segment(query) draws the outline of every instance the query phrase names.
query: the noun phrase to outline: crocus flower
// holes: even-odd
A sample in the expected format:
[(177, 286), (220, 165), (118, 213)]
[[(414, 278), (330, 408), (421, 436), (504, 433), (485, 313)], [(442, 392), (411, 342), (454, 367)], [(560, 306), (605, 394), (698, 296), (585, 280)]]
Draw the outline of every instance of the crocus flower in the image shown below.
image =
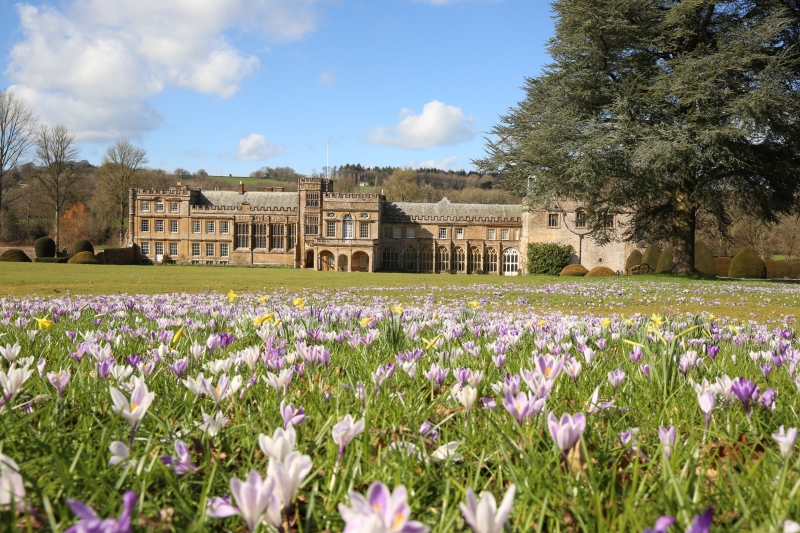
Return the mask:
[(508, 391), (502, 403), (506, 410), (515, 418), (519, 425), (529, 418), (541, 412), (545, 404), (545, 398), (538, 398), (533, 395), (529, 395), (524, 392), (520, 392), (515, 396)]
[(583, 413), (578, 413), (573, 416), (566, 413), (563, 414), (560, 421), (553, 412), (550, 412), (548, 419), (548, 428), (555, 443), (560, 450), (565, 453), (573, 447), (577, 443), (585, 429), (586, 425), (586, 420)]
[(0, 354), (10, 363), (14, 363), (19, 355), (21, 348), (19, 344), (15, 343), (14, 345), (6, 344), (4, 347), (0, 345)]
[(4, 454), (0, 453), (0, 510), (8, 510), (13, 505), (17, 511), (24, 512), (25, 508), (25, 491), (22, 478), (19, 472), (19, 467), (15, 461)]
[(429, 527), (417, 521), (410, 520), (410, 507), (407, 501), (407, 492), (404, 486), (400, 484), (392, 493), (384, 483), (377, 482), (370, 484), (365, 497), (352, 490), (349, 495), (350, 507), (340, 504), (338, 508), (345, 525), (343, 533), (370, 532), (416, 533), (426, 533), (430, 531)]
[(112, 466), (118, 465), (122, 466), (128, 462), (130, 455), (129, 447), (123, 441), (113, 441), (109, 446), (109, 450), (112, 454), (107, 465)]
[(278, 375), (268, 372), (262, 379), (274, 389), (280, 397), (287, 392), (293, 375), (293, 369), (288, 368), (280, 371)]
[(169, 368), (175, 375), (179, 380), (188, 368), (188, 358), (183, 358), (176, 361), (172, 364), (168, 365)]
[(47, 379), (57, 390), (59, 399), (63, 399), (63, 394), (70, 379), (71, 375), (69, 371), (62, 370), (58, 372), (49, 372), (47, 375)]
[(222, 401), (227, 398), (235, 394), (242, 385), (242, 377), (237, 374), (231, 381), (226, 375), (222, 375), (219, 379), (217, 385), (215, 386), (209, 381), (204, 379), (201, 384), (202, 384), (205, 394), (215, 401), (218, 410)]
[(280, 406), (280, 410), (284, 423), (284, 427), (293, 426), (297, 426), (303, 423), (306, 417), (304, 408), (295, 408), (294, 404), (285, 405), (285, 400), (282, 400)]
[(740, 377), (732, 381), (732, 392), (739, 398), (748, 414), (749, 414), (750, 404), (753, 401), (757, 400), (760, 395), (760, 390), (756, 383), (743, 377)]
[(421, 437), (428, 437), (435, 442), (438, 438), (438, 431), (436, 430), (434, 425), (426, 421), (422, 423), (419, 432)]
[[(231, 494), (238, 507), (231, 507), (225, 511), (242, 516), (250, 532), (255, 530), (266, 514), (270, 505), (274, 488), (274, 480), (268, 476), (262, 479), (258, 472), (251, 469), (246, 480), (242, 481), (237, 478), (231, 478), (230, 483)], [(223, 517), (218, 515), (210, 515), (216, 517)]]
[(285, 428), (277, 428), (274, 432), (272, 438), (263, 434), (259, 434), (259, 445), (263, 453), (272, 459), (282, 462), (289, 454), (295, 450), (296, 442), (296, 434), (294, 426), (290, 425)]
[(312, 467), (312, 461), (310, 457), (297, 451), (293, 451), (279, 461), (274, 458), (270, 459), (267, 471), (268, 476), (275, 480), (275, 493), (279, 500), (281, 507), (288, 510), (293, 503), (301, 483), (309, 473)]
[(451, 369), (443, 369), (437, 364), (433, 364), (428, 372), (425, 373), (426, 378), (430, 381), (437, 386), (441, 386), (444, 382), (447, 376)]
[(713, 517), (713, 507), (709, 507), (704, 513), (695, 517), (690, 527), (686, 533), (709, 533)]
[(217, 435), (222, 428), (226, 425), (228, 419), (223, 415), (221, 411), (217, 411), (216, 414), (212, 416), (202, 412), (203, 422), (195, 422), (196, 426), (202, 431), (206, 433), (213, 438)]
[(564, 362), (563, 358), (559, 357), (554, 357), (550, 355), (545, 355), (537, 357), (536, 362), (537, 368), (542, 375), (547, 379), (554, 382), (555, 380), (561, 372), (563, 370)]
[(190, 473), (196, 471), (197, 467), (191, 460), (188, 447), (184, 441), (177, 439), (174, 444), (176, 456), (165, 455), (161, 457), (162, 462), (165, 466), (173, 468), (175, 471), (176, 475), (182, 475), (186, 473)]
[(643, 533), (666, 533), (670, 526), (674, 524), (676, 520), (673, 516), (669, 515), (664, 515), (657, 518), (653, 528), (644, 528)]
[(515, 485), (511, 484), (505, 494), (498, 509), (493, 495), (487, 491), (483, 491), (478, 499), (471, 487), (467, 487), (466, 502), (459, 504), (463, 517), (474, 533), (501, 533), (514, 503)]
[(764, 391), (758, 398), (758, 403), (767, 408), (774, 410), (776, 409), (776, 405), (777, 389), (771, 388)]
[(357, 422), (355, 422), (350, 414), (347, 414), (342, 421), (332, 427), (332, 437), (335, 443), (338, 444), (339, 448), (337, 459), (340, 458), (345, 448), (353, 438), (360, 434), (364, 431), (365, 423), (363, 418)]
[(790, 456), (796, 440), (798, 432), (798, 428), (790, 428), (786, 432), (783, 425), (781, 425), (778, 432), (772, 434), (773, 439), (779, 444), (782, 457), (785, 461)]
[(800, 523), (790, 520), (785, 520), (782, 524), (782, 533), (800, 533)]
[(467, 385), (461, 388), (456, 387), (458, 390), (455, 391), (455, 396), (458, 401), (465, 407), (468, 419), (470, 409), (477, 399), (477, 393), (473, 387), (469, 385)]
[(137, 500), (137, 494), (132, 491), (127, 491), (122, 497), (123, 509), (118, 519), (106, 518), (108, 519), (100, 519), (94, 511), (83, 502), (67, 498), (67, 502), (73, 512), (81, 521), (67, 529), (64, 533), (103, 533), (107, 532), (122, 533), (129, 533), (132, 531), (130, 522), (133, 509)]
[(716, 405), (716, 396), (712, 390), (707, 390), (698, 395), (698, 401), (700, 409), (704, 413), (705, 417), (705, 427), (707, 428), (712, 414), (714, 409)]
[(658, 430), (659, 441), (661, 441), (665, 455), (669, 458), (671, 457), (672, 446), (674, 446), (676, 438), (676, 432), (674, 427), (670, 426), (665, 428), (661, 426)]
[(109, 388), (113, 404), (112, 410), (126, 419), (129, 423), (133, 432), (144, 417), (151, 403), (155, 396), (155, 392), (149, 392), (143, 378), (134, 378), (136, 385), (135, 385), (129, 401), (124, 394), (114, 387)]
[(12, 362), (7, 373), (0, 369), (0, 387), (2, 387), (6, 401), (9, 401), (17, 395), (21, 390), (26, 380), (33, 374), (33, 370), (29, 369), (29, 364), (25, 364), (21, 367), (18, 367)]
[(627, 374), (620, 368), (609, 372), (608, 375), (608, 380), (612, 387), (616, 393), (617, 388), (622, 384)]
[(575, 383), (577, 386), (577, 380), (582, 370), (582, 366), (579, 361), (575, 358), (571, 358), (566, 362), (565, 366), (565, 370)]

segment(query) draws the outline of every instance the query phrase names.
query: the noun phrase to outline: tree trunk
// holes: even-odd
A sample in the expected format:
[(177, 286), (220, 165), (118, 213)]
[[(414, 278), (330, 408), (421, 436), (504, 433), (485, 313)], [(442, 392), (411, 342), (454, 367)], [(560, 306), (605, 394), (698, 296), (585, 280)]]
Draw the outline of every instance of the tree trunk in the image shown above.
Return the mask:
[(673, 259), (672, 272), (681, 273), (690, 273), (695, 271), (694, 265), (696, 220), (696, 210), (692, 202), (690, 185), (684, 180), (675, 192), (674, 201), (672, 235)]
[(124, 234), (125, 228), (125, 207), (124, 202), (121, 206), (120, 228), (119, 239), (119, 247), (123, 247)]
[(57, 254), (60, 250), (60, 214), (58, 209), (56, 209), (55, 214), (55, 240)]

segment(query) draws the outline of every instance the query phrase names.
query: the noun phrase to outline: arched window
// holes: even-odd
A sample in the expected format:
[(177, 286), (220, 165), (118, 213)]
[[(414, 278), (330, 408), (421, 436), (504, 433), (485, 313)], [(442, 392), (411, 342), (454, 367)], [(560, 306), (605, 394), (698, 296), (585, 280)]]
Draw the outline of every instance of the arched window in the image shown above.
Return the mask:
[(446, 247), (442, 246), (442, 247), (437, 248), (436, 260), (437, 272), (445, 272), (450, 270), (449, 263), (450, 257), (449, 251)]
[(417, 272), (417, 252), (415, 248), (408, 247), (404, 250), (403, 255), (403, 267), (405, 271), (412, 272)]
[(354, 223), (353, 219), (351, 215), (348, 214), (343, 217), (343, 239), (348, 240), (354, 238)]
[(458, 272), (465, 272), (466, 260), (466, 254), (463, 248), (459, 247), (455, 249), (454, 256), (455, 259), (454, 270)]
[(503, 253), (503, 275), (517, 275), (519, 267), (518, 255), (519, 255), (517, 250), (512, 248), (508, 248)]
[(489, 249), (487, 252), (487, 272), (496, 273), (498, 270), (498, 257), (497, 250), (493, 249)]
[(433, 251), (429, 248), (425, 247), (419, 254), (420, 267), (420, 271), (433, 271)]
[(468, 259), (468, 273), (474, 274), (475, 273), (479, 273), (483, 271), (482, 257), (481, 250), (476, 247), (472, 247), (470, 251)]
[(396, 248), (389, 248), (384, 248), (382, 254), (382, 265), (384, 270), (399, 270), (399, 254)]

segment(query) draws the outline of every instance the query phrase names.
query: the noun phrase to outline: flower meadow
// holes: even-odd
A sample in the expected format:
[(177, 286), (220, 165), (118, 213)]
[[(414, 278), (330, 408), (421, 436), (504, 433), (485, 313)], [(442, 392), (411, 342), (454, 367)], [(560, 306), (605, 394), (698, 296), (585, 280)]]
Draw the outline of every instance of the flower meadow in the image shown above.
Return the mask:
[[(403, 290), (234, 293), (84, 296), (0, 300), (0, 525), (22, 531), (344, 531), (348, 532), (545, 531), (800, 531), (800, 455), (797, 450), (800, 345), (790, 319), (762, 323), (718, 317), (705, 310), (692, 314), (625, 314), (624, 305), (594, 306), (580, 314), (527, 305), (524, 286), (493, 295), (462, 299), (467, 291)], [(564, 284), (564, 298), (623, 301), (633, 285), (577, 288)], [(683, 297), (719, 298), (700, 284)], [(775, 299), (794, 297), (793, 288), (776, 290)], [(758, 298), (771, 298), (768, 288), (757, 288)]]

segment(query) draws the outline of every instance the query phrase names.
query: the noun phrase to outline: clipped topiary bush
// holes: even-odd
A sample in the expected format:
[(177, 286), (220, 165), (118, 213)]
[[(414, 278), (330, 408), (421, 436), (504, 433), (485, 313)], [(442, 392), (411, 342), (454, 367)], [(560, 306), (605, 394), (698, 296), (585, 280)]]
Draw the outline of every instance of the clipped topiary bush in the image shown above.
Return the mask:
[(554, 243), (529, 243), (527, 252), (528, 268), (528, 274), (559, 275), (562, 269), (569, 264), (572, 251), (571, 245), (561, 245)]
[(100, 263), (91, 251), (84, 251), (75, 255), (68, 260), (68, 263), (73, 264), (100, 264)]
[(0, 261), (7, 262), (31, 262), (31, 260), (22, 250), (16, 249), (8, 249), (0, 255)]
[(658, 262), (662, 253), (661, 248), (657, 245), (651, 245), (646, 248), (644, 255), (643, 253), (642, 262), (647, 264), (654, 270), (656, 270), (658, 266)]
[(784, 279), (790, 277), (790, 272), (789, 263), (781, 261), (763, 260), (767, 270), (767, 279)]
[(94, 249), (92, 244), (88, 240), (82, 239), (75, 242), (72, 247), (72, 254), (77, 255), (82, 252), (89, 252), (94, 254)]
[(714, 261), (717, 268), (717, 275), (721, 277), (728, 277), (728, 273), (732, 258), (726, 257), (715, 257)]
[(751, 248), (744, 248), (735, 256), (731, 262), (728, 273), (729, 277), (738, 278), (765, 279), (767, 275), (767, 271), (766, 266), (761, 258)]
[(639, 265), (643, 262), (643, 257), (642, 253), (638, 250), (633, 250), (626, 260), (625, 268), (627, 273), (631, 269)]
[(588, 271), (583, 265), (579, 264), (571, 264), (562, 269), (559, 275), (562, 276), (574, 276), (581, 277), (587, 275)]
[(655, 271), (657, 274), (664, 273), (668, 273), (672, 272), (673, 256), (673, 252), (674, 250), (672, 246), (668, 246), (661, 254)]
[(698, 240), (695, 243), (694, 266), (696, 271), (708, 275), (715, 276), (719, 275), (718, 269), (713, 256), (710, 250), (703, 242)]
[(616, 276), (616, 272), (608, 267), (602, 266), (597, 266), (589, 271), (586, 275), (586, 277), (599, 277)]
[(56, 245), (54, 240), (48, 237), (41, 237), (34, 242), (34, 246), (35, 252), (37, 258), (52, 258), (56, 257)]

